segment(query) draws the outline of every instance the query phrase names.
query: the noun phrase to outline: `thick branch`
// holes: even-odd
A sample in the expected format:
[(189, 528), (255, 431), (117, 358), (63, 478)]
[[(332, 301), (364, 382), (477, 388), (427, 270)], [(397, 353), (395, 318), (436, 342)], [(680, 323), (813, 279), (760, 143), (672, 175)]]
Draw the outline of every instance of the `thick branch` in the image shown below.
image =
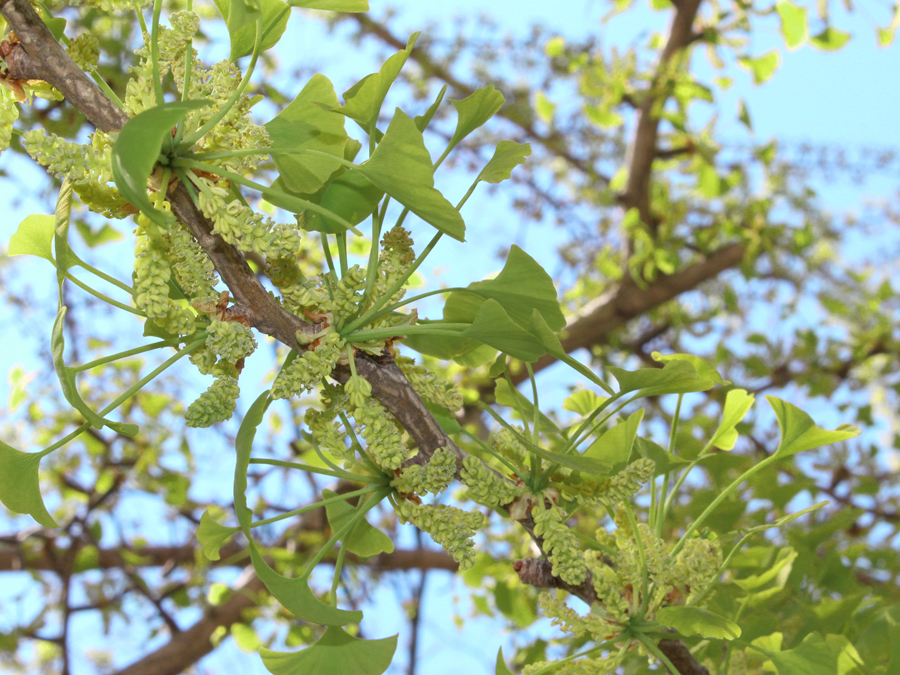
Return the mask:
[(660, 80), (673, 58), (692, 43), (692, 26), (702, 0), (684, 0), (677, 4), (670, 28), (668, 40), (663, 50), (656, 68), (656, 74), (648, 95), (642, 102), (638, 110), (637, 121), (627, 160), (628, 168), (628, 180), (620, 201), (625, 209), (638, 208), (642, 223), (653, 228), (655, 220), (650, 211), (650, 187), (653, 162), (658, 153), (657, 146), (660, 119), (658, 115), (664, 102), (653, 94), (653, 90), (660, 85)]

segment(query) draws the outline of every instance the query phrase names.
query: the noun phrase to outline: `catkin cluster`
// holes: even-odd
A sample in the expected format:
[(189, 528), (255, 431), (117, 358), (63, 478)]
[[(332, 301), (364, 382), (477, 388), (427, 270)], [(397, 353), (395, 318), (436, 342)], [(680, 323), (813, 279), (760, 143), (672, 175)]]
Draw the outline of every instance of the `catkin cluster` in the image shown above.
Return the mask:
[(472, 538), (484, 522), (482, 514), (475, 512), (467, 512), (454, 507), (443, 505), (416, 504), (406, 501), (400, 501), (397, 505), (396, 510), (402, 522), (410, 522), (431, 535), (435, 542), (439, 543), (459, 564), (461, 571), (470, 568), (474, 563), (475, 553)]
[(337, 333), (332, 332), (322, 337), (316, 347), (296, 356), (291, 363), (282, 368), (275, 380), (272, 389), (272, 396), (276, 399), (287, 399), (313, 390), (326, 377), (332, 372), (343, 351), (344, 342)]
[(456, 472), (456, 455), (447, 448), (438, 448), (426, 465), (412, 465), (404, 468), (398, 477), (391, 482), (391, 486), (395, 488), (400, 494), (414, 494), (423, 495), (427, 493), (438, 494), (442, 492), (449, 486)]
[(532, 509), (532, 515), (535, 524), (533, 533), (543, 539), (543, 547), (552, 565), (552, 573), (567, 583), (579, 586), (585, 579), (588, 571), (582, 551), (575, 536), (569, 527), (563, 522), (564, 512), (554, 504), (545, 504), (543, 499), (539, 499)]
[(524, 488), (490, 470), (485, 464), (469, 454), (463, 461), (464, 467), (461, 473), (461, 478), (467, 487), (466, 498), (489, 507), (505, 507), (511, 503), (524, 492)]

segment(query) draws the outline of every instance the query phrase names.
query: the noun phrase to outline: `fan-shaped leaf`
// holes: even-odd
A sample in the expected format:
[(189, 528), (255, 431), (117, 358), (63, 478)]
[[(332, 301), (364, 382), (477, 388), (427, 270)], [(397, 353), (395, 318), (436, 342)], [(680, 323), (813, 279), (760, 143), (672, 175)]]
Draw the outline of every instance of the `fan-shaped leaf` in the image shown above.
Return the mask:
[(11, 512), (30, 515), (37, 522), (45, 527), (54, 528), (58, 526), (44, 505), (40, 491), (38, 473), (42, 453), (27, 453), (19, 451), (0, 441), (0, 500)]
[[(373, 526), (363, 517), (353, 528), (350, 532), (341, 539), (343, 546), (350, 552), (362, 557), (369, 557), (384, 552), (393, 552), (394, 548), (392, 540), (385, 534)], [(344, 526), (357, 514), (357, 510), (346, 501), (338, 501), (326, 505), (327, 518), (332, 531), (336, 532)], [(336, 493), (329, 490), (323, 490), (322, 494), (325, 499), (336, 497)]]
[(293, 653), (277, 652), (261, 648), (260, 654), (267, 669), (274, 675), (381, 675), (390, 665), (397, 643), (397, 636), (375, 640), (365, 640), (351, 636), (339, 628), (331, 627), (326, 629), (321, 638), (311, 646), (299, 652)]

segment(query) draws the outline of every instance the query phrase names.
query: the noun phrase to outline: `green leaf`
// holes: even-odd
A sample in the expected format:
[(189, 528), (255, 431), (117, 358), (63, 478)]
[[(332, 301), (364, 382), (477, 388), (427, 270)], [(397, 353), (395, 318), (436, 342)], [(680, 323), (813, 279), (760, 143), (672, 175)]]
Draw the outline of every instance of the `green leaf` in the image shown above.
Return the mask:
[(207, 509), (201, 518), (201, 521), (196, 532), (196, 537), (202, 548), (205, 556), (210, 560), (220, 560), (219, 550), (223, 543), (227, 540), (235, 533), (241, 529), (237, 527), (228, 527), (218, 523)]
[(712, 381), (716, 384), (722, 386), (730, 384), (730, 381), (722, 379), (714, 367), (701, 358), (690, 354), (678, 354), (662, 355), (661, 353), (654, 351), (651, 356), (656, 362), (668, 363), (674, 361), (686, 361), (692, 364), (698, 376)]
[[(352, 169), (337, 177), (328, 184), (320, 201), (320, 205), (346, 220), (353, 225), (359, 224), (374, 212), (385, 192), (377, 187), (357, 169)], [(335, 234), (345, 232), (346, 228), (326, 216), (307, 210), (305, 229)]]
[(640, 456), (644, 458), (650, 459), (655, 462), (654, 476), (664, 475), (673, 470), (678, 469), (691, 462), (688, 459), (674, 454), (664, 449), (656, 443), (648, 439), (639, 436), (635, 438), (634, 446)]
[(644, 414), (644, 409), (642, 408), (633, 413), (624, 421), (609, 429), (597, 440), (586, 449), (582, 456), (598, 460), (609, 466), (609, 473), (616, 473), (626, 466), (629, 460), (640, 423)]
[(444, 360), (453, 360), (459, 357), (464, 356), (484, 346), (477, 341), (469, 338), (444, 335), (417, 334), (408, 336), (403, 340), (403, 344), (418, 352)]
[(51, 335), (51, 351), (54, 369), (60, 382), (62, 392), (67, 401), (95, 428), (100, 429), (105, 426), (125, 436), (132, 437), (136, 435), (139, 429), (138, 425), (112, 421), (104, 418), (91, 409), (78, 392), (75, 379), (76, 375), (64, 362), (64, 352), (65, 344), (63, 332), (65, 315), (67, 310), (67, 306), (61, 305), (56, 318)]
[(419, 115), (414, 118), (415, 125), (419, 131), (424, 132), (430, 123), (439, 107), (443, 99), (449, 85), (444, 85), (439, 92), (435, 100), (423, 115)]
[(783, 588), (792, 569), (792, 564), (799, 554), (791, 547), (784, 547), (779, 550), (774, 563), (769, 569), (761, 574), (753, 575), (743, 579), (732, 579), (733, 583), (745, 591), (749, 592), (761, 589), (774, 581), (774, 588)]
[(481, 305), (470, 327), (463, 331), (460, 335), (464, 337), (472, 338), (506, 353), (525, 362), (534, 362), (544, 354), (545, 350), (538, 340), (530, 333), (513, 322), (501, 304), (490, 298)]
[(52, 252), (52, 245), (55, 229), (55, 216), (32, 214), (25, 218), (20, 224), (17, 230), (10, 239), (8, 253), (10, 257), (18, 255), (32, 255), (48, 260), (52, 264), (56, 265)]
[(507, 666), (502, 653), (502, 647), (498, 651), (495, 668), (495, 675), (514, 675)]
[(887, 27), (877, 29), (877, 40), (880, 47), (887, 47), (892, 44), (897, 30), (900, 25), (900, 2), (895, 2), (891, 21)]
[(793, 50), (805, 43), (809, 37), (807, 9), (799, 6), (790, 0), (778, 0), (776, 8), (781, 20), (781, 31), (787, 48)]
[(712, 446), (724, 450), (731, 450), (734, 446), (738, 437), (738, 433), (735, 428), (737, 424), (741, 422), (754, 403), (755, 397), (741, 389), (735, 389), (728, 392), (723, 411), (723, 418), (718, 428), (709, 443)]
[(714, 381), (698, 376), (693, 364), (688, 361), (675, 360), (668, 362), (663, 369), (654, 368), (642, 369), (631, 372), (615, 367), (608, 367), (609, 372), (615, 377), (620, 386), (619, 395), (636, 391), (641, 391), (642, 396), (656, 396), (666, 394), (695, 392), (708, 390), (714, 386)]
[(774, 74), (780, 64), (781, 60), (780, 53), (776, 50), (772, 50), (761, 56), (756, 58), (751, 58), (747, 57), (739, 59), (739, 64), (746, 69), (752, 72), (754, 84), (758, 85), (767, 82)]
[(851, 425), (845, 424), (840, 425), (837, 429), (830, 431), (817, 427), (809, 415), (795, 406), (773, 396), (766, 396), (767, 401), (775, 413), (781, 430), (781, 441), (775, 455), (782, 457), (787, 457), (803, 451), (843, 441), (857, 436), (861, 433), (859, 429)]
[(80, 221), (76, 223), (76, 228), (87, 246), (93, 248), (108, 243), (123, 239), (122, 233), (106, 224), (96, 230), (93, 229), (86, 223)]
[(56, 40), (60, 41), (64, 34), (64, 30), (66, 26), (67, 20), (61, 17), (54, 17), (45, 13), (41, 18), (45, 24), (50, 30)]
[(289, 4), (296, 7), (314, 9), (351, 13), (356, 13), (369, 11), (369, 7), (368, 0), (290, 0)]
[(308, 648), (295, 653), (285, 653), (272, 651), (264, 648), (259, 651), (266, 668), (274, 675), (380, 675), (389, 667), (397, 646), (397, 636), (375, 640), (365, 640), (351, 636), (339, 628), (331, 627), (326, 629), (321, 638)]
[(226, 24), (229, 34), (231, 45), (229, 60), (233, 62), (240, 58), (251, 54), (255, 45), (256, 33), (256, 17), (261, 10), (261, 37), (260, 52), (263, 52), (277, 44), (285, 31), (290, 15), (290, 6), (281, 0), (252, 0), (256, 7), (255, 11), (247, 0), (214, 0)]
[[(497, 380), (494, 392), (496, 403), (509, 407), (514, 410), (521, 410), (525, 412), (526, 417), (529, 421), (533, 419), (533, 401), (530, 400), (516, 388), (510, 386), (506, 378)], [(539, 425), (541, 429), (556, 433), (560, 433), (559, 427), (547, 416), (539, 412)]]
[(723, 639), (727, 640), (736, 639), (741, 636), (741, 628), (735, 623), (725, 618), (707, 610), (695, 607), (670, 606), (659, 609), (656, 616), (658, 622), (665, 627), (674, 629), (683, 636), (699, 635), (704, 638), (711, 639)]
[(510, 178), (512, 170), (517, 166), (524, 163), (531, 152), (530, 143), (520, 144), (512, 141), (500, 140), (492, 157), (479, 174), (475, 181), (482, 181), (496, 184)]
[[(344, 547), (350, 552), (365, 558), (384, 552), (391, 553), (395, 549), (392, 540), (382, 532), (373, 526), (363, 517), (341, 540)], [(327, 518), (332, 531), (336, 532), (348, 523), (357, 513), (357, 509), (346, 501), (339, 501), (326, 505)], [(323, 490), (322, 494), (325, 499), (336, 497), (338, 493), (328, 490)]]
[(252, 627), (246, 624), (240, 623), (233, 623), (230, 628), (230, 632), (235, 643), (240, 650), (245, 653), (257, 653), (262, 644), (258, 636)]
[(745, 100), (741, 98), (738, 103), (738, 118), (741, 123), (744, 124), (747, 129), (752, 132), (753, 128), (749, 112)]
[(0, 441), (0, 500), (11, 512), (30, 515), (37, 522), (45, 527), (54, 528), (58, 526), (44, 505), (40, 491), (38, 473), (42, 453), (27, 453), (19, 451)]
[(477, 90), (467, 97), (461, 100), (450, 100), (451, 104), (456, 108), (458, 117), (457, 125), (453, 135), (448, 145), (448, 149), (452, 149), (468, 135), (488, 121), (502, 106), (505, 100), (503, 95), (492, 85)]
[(762, 525), (742, 531), (746, 534), (760, 532), (774, 528), (781, 528), (785, 525), (802, 516), (816, 511), (831, 503), (826, 500), (815, 504)]
[(268, 392), (264, 392), (254, 401), (241, 424), (235, 441), (236, 461), (234, 484), (234, 508), (242, 530), (247, 539), (254, 569), (269, 591), (283, 606), (302, 620), (322, 625), (337, 626), (360, 622), (363, 615), (361, 611), (346, 611), (327, 605), (314, 596), (304, 578), (289, 579), (275, 572), (261, 555), (250, 531), (252, 515), (246, 501), (247, 476), (253, 441), (257, 430), (271, 401)]
[[(343, 94), (345, 105), (337, 110), (357, 122), (364, 131), (371, 136), (375, 134), (376, 124), (381, 107), (388, 92), (410, 54), (420, 33), (413, 33), (408, 41), (407, 47), (388, 58), (378, 73), (370, 74), (361, 80)], [(343, 10), (347, 11), (366, 11), (364, 10)]]
[(766, 654), (775, 666), (779, 675), (841, 675), (852, 672), (859, 672), (854, 666), (862, 661), (851, 643), (843, 635), (828, 635), (824, 638), (818, 633), (813, 632), (807, 635), (798, 647), (786, 651), (770, 652)]
[(162, 213), (154, 208), (147, 195), (147, 183), (161, 153), (163, 140), (167, 137), (171, 138), (172, 129), (183, 120), (190, 111), (208, 106), (210, 101), (186, 101), (167, 103), (145, 111), (130, 119), (120, 131), (112, 150), (112, 174), (117, 187), (122, 196), (160, 226), (165, 226), (165, 219)]
[(562, 405), (563, 409), (571, 411), (583, 416), (589, 415), (608, 399), (607, 397), (602, 397), (590, 390), (581, 390), (574, 393), (565, 399)]
[(552, 279), (537, 262), (517, 245), (513, 245), (503, 269), (495, 278), (470, 284), (467, 292), (452, 292), (445, 305), (443, 315), (445, 321), (457, 323), (472, 322), (484, 303), (490, 299), (497, 301), (513, 321), (522, 328), (528, 328), (532, 322), (532, 313), (537, 310), (551, 331), (561, 330), (567, 323), (557, 300), (557, 293)]
[(441, 231), (460, 241), (465, 241), (465, 225), (459, 212), (434, 188), (432, 160), (425, 146), (422, 134), (411, 119), (398, 108), (384, 136), (369, 160), (359, 167), (359, 171), (375, 185), (405, 206), (418, 216)]
[(303, 149), (333, 155), (334, 159), (319, 156), (273, 152), (272, 156), (284, 184), (292, 192), (311, 194), (320, 189), (341, 166), (348, 137), (344, 127), (343, 117), (321, 107), (318, 103), (333, 107), (338, 107), (338, 100), (332, 84), (325, 75), (315, 74), (291, 103), (274, 118), (265, 125), (273, 147), (297, 150)]
[(840, 49), (849, 41), (851, 36), (849, 33), (833, 28), (829, 26), (820, 33), (811, 38), (810, 42), (813, 47), (825, 51), (836, 51)]
[(584, 457), (576, 452), (568, 453), (558, 453), (528, 444), (527, 447), (529, 451), (548, 461), (557, 463), (578, 472), (601, 478), (611, 475), (610, 467), (608, 463), (604, 461), (600, 461), (589, 457)]
[(624, 123), (624, 117), (618, 112), (597, 106), (584, 106), (584, 111), (588, 119), (597, 126), (604, 129), (614, 128), (620, 126)]

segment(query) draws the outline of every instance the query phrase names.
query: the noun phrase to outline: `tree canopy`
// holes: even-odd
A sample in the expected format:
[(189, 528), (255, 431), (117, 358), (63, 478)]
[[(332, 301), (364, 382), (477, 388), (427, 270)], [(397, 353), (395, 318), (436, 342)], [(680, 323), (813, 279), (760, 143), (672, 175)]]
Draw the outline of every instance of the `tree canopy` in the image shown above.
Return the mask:
[[(11, 672), (175, 674), (197, 666), (303, 674), (417, 672), (428, 613), (426, 580), (449, 572), (466, 591), (470, 617), (493, 616), (488, 673), (613, 673), (874, 675), (898, 670), (897, 397), (893, 248), (896, 205), (876, 203), (859, 216), (834, 214), (808, 181), (811, 164), (774, 139), (737, 141), (722, 127), (752, 129), (752, 109), (742, 97), (732, 112), (720, 104), (739, 76), (761, 86), (777, 76), (783, 53), (799, 49), (839, 51), (852, 37), (842, 22), (853, 5), (650, 0), (658, 24), (624, 45), (606, 37), (620, 19), (644, 9), (616, 1), (593, 36), (574, 38), (537, 26), (529, 36), (501, 40), (495, 24), (406, 28), (366, 0), (249, 0), (52, 3), (0, 0), (3, 179), (13, 217), (0, 263), (9, 394), (0, 429), (0, 662)], [(398, 635), (384, 629), (379, 584), (405, 580), (404, 626)], [(900, 4), (877, 18), (873, 41), (889, 50), (900, 21)], [(354, 80), (317, 60), (337, 42)], [(875, 170), (896, 166), (888, 146), (867, 157)], [(553, 229), (538, 239), (517, 237), (527, 223)], [(856, 241), (875, 232), (881, 244), (860, 250)], [(451, 286), (431, 273), (449, 265)]]

